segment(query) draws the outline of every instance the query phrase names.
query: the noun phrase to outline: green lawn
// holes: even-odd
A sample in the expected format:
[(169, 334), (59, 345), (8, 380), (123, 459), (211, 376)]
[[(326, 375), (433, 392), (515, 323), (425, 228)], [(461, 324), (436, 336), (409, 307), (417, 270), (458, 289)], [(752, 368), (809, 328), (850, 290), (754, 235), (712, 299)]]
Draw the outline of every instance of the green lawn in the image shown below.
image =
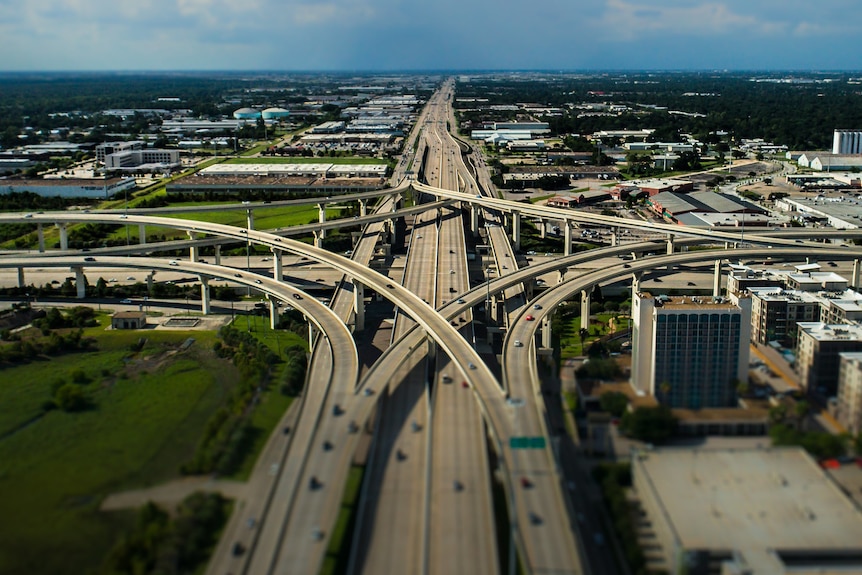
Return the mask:
[[(193, 454), (207, 420), (234, 387), (239, 375), (230, 363), (216, 358), (211, 348), (217, 336), (209, 332), (106, 332), (101, 327), (86, 330), (97, 335), (99, 351), (75, 354), (0, 370), (0, 433), (6, 432), (0, 443), (0, 574), (79, 574), (99, 565), (120, 534), (132, 525), (134, 512), (102, 513), (97, 510), (102, 499), (111, 492), (158, 483), (177, 476), (179, 466)], [(78, 414), (52, 410), (39, 417), (41, 403), (49, 399), (51, 382), (60, 377), (68, 381), (74, 369), (83, 369), (92, 380), (84, 386), (93, 406)], [(134, 356), (128, 348), (143, 335), (148, 339), (142, 353)], [(186, 351), (179, 351), (179, 346), (191, 336), (196, 340)]]

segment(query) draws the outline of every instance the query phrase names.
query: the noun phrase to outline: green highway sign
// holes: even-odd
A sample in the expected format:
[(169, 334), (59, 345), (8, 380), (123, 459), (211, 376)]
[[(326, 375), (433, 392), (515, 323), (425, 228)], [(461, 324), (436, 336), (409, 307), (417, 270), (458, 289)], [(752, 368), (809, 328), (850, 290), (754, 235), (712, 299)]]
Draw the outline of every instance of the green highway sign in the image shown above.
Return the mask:
[(530, 436), (518, 436), (514, 437), (511, 437), (509, 443), (511, 449), (544, 449), (546, 445), (546, 439), (542, 436), (528, 437)]

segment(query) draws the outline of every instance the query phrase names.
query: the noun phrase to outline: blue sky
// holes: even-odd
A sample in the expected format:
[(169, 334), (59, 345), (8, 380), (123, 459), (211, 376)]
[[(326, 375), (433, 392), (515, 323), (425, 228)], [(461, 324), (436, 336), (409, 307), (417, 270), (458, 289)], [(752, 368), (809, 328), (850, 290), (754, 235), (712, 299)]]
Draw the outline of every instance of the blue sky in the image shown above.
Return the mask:
[(862, 2), (855, 0), (645, 0), (431, 0), (0, 0), (0, 70), (244, 70), (576, 69), (862, 69), (862, 50), (859, 46), (859, 23), (862, 19)]

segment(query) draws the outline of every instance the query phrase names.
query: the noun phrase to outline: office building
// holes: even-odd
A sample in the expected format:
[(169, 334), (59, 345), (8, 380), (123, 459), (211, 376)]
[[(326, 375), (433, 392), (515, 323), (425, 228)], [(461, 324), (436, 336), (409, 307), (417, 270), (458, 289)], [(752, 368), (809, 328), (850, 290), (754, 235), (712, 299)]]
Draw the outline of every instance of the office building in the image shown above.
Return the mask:
[(747, 379), (749, 353), (751, 300), (745, 296), (733, 299), (715, 298), (654, 296), (644, 291), (633, 295), (632, 374), (632, 385), (640, 393), (654, 396), (669, 407), (696, 409), (711, 407), (730, 407), (735, 405), (737, 383)]
[(166, 171), (180, 167), (180, 150), (154, 149), (128, 150), (108, 154), (104, 159), (105, 168), (109, 171), (131, 171), (135, 172), (148, 171)]
[(862, 433), (862, 353), (856, 352), (845, 352), (839, 354), (839, 371), (837, 401), (837, 419), (852, 436)]
[(636, 500), (645, 515), (639, 522), (638, 535), (650, 571), (661, 571), (675, 575), (760, 575), (861, 573), (862, 569), (862, 513), (804, 450), (797, 447), (766, 449), (701, 450), (681, 448), (638, 451), (632, 455), (632, 479)]
[(840, 359), (840, 354), (844, 352), (862, 352), (862, 326), (847, 324), (836, 325), (819, 322), (798, 322), (797, 327), (796, 370), (799, 375), (803, 387), (807, 392), (829, 397), (837, 394)]

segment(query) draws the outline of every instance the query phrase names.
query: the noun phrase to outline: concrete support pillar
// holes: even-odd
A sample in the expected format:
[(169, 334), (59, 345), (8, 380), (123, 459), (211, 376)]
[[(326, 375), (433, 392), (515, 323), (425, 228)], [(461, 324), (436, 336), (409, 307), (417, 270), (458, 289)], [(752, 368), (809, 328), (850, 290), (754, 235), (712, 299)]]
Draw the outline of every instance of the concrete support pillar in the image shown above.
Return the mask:
[(547, 228), (546, 221), (542, 219), (540, 219), (539, 224), (540, 238), (546, 238), (547, 232)]
[(480, 209), (477, 205), (473, 204), (471, 207), (471, 211), (470, 228), (472, 233), (474, 237), (478, 235), (479, 223), (478, 225), (479, 215), (479, 209)]
[(542, 321), (542, 348), (549, 349), (552, 347), (552, 334), (550, 316), (546, 314)]
[(67, 228), (66, 224), (62, 223), (58, 224), (60, 239), (60, 250), (68, 250), (68, 235)]
[(20, 288), (24, 288), (26, 284), (25, 283), (25, 279), (24, 268), (22, 267), (18, 267), (17, 270), (18, 287)]
[(360, 216), (363, 217), (367, 216), (367, 203), (368, 203), (366, 199), (360, 199), (359, 202), (360, 212)]
[(210, 289), (208, 283), (209, 277), (203, 275), (199, 277), (201, 285), (201, 310), (203, 315), (210, 315), (210, 306), (211, 302), (210, 293)]
[(147, 275), (146, 279), (147, 283), (147, 287), (148, 293), (152, 293), (154, 278), (155, 272), (151, 272), (151, 273)]
[(44, 253), (45, 249), (44, 232), (42, 224), (37, 224), (38, 245), (38, 249), (40, 253)]
[(619, 244), (619, 237), (616, 230), (613, 230), (611, 234), (611, 246), (616, 248)]
[(221, 247), (220, 243), (215, 245), (214, 260), (214, 264), (217, 265), (221, 265)]
[(719, 297), (721, 293), (721, 260), (715, 260), (714, 267), (713, 297)]
[(277, 305), (277, 301), (269, 295), (267, 295), (269, 305), (270, 317), (270, 328), (275, 331), (277, 324), (278, 326), (279, 314)]
[(315, 230), (314, 232), (313, 230), (314, 240), (314, 247), (319, 248), (322, 246), (323, 232), (322, 230)]
[(559, 274), (558, 284), (559, 283), (563, 283), (565, 280), (565, 276), (567, 272), (567, 268), (563, 267), (558, 270)]
[(365, 309), (364, 308), (365, 303), (364, 300), (364, 286), (360, 282), (353, 278), (352, 282), (353, 286), (354, 300), (355, 324), (355, 331), (360, 331), (364, 330)]
[[(326, 205), (322, 203), (317, 205), (319, 213), (319, 223), (326, 223)], [(325, 230), (320, 230), (321, 238), (325, 238)]]
[(521, 217), (519, 211), (512, 211), (512, 246), (514, 250), (519, 251), (520, 249), (521, 221)]
[(851, 287), (856, 288), (862, 287), (859, 283), (862, 283), (862, 266), (860, 266), (860, 259), (854, 259), (853, 263), (852, 276), (852, 280)]
[(139, 233), (138, 231), (139, 239), (139, 244), (141, 245), (145, 245), (147, 240), (146, 233), (146, 225), (144, 224), (139, 224)]
[(643, 272), (636, 272), (632, 274), (632, 281), (631, 285), (632, 293), (632, 299), (634, 302), (635, 294), (640, 293), (640, 284), (643, 276)]
[(674, 241), (675, 237), (674, 234), (668, 234), (667, 237), (667, 248), (666, 253), (671, 256), (674, 252)]
[(282, 281), (283, 277), (283, 251), (276, 248), (271, 248), (273, 265), (273, 276), (276, 281)]
[(581, 328), (589, 328), (590, 309), (591, 301), (591, 291), (585, 290), (581, 292)]
[(75, 280), (77, 292), (77, 299), (84, 299), (86, 296), (86, 280), (82, 266), (76, 266), (71, 268), (75, 275)]
[(572, 254), (572, 231), (571, 226), (568, 221), (564, 221), (564, 255), (568, 256)]
[(248, 210), (247, 208), (247, 229), (250, 230), (254, 230), (254, 224), (255, 226), (254, 218), (254, 214), (253, 210), (249, 208)]
[(315, 327), (313, 323), (306, 318), (306, 321), (308, 321), (308, 331), (309, 349), (313, 349), (315, 333)]
[(509, 217), (508, 213), (504, 213), (502, 216), (502, 221), (503, 227), (504, 229), (508, 229), (509, 225)]
[[(200, 249), (198, 245), (191, 245), (190, 248), (190, 262), (197, 262), (200, 258)], [(189, 230), (187, 233), (190, 240), (194, 241), (198, 235), (193, 232)]]

